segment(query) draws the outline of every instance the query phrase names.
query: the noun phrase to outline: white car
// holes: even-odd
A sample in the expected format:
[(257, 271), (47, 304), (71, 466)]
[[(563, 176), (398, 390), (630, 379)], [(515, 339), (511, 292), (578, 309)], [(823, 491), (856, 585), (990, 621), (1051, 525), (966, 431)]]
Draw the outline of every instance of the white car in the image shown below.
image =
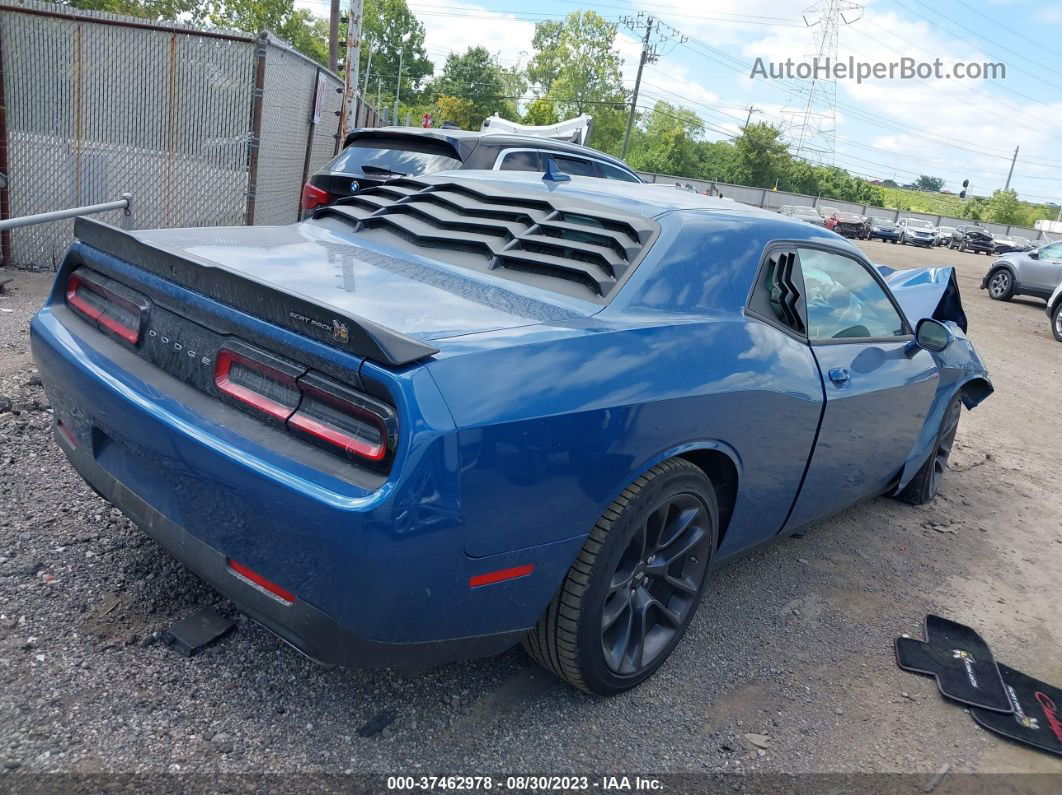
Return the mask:
[(900, 232), (899, 243), (904, 244), (919, 245), (929, 247), (935, 245), (937, 233), (936, 227), (928, 221), (921, 219), (909, 217), (899, 218), (898, 225)]

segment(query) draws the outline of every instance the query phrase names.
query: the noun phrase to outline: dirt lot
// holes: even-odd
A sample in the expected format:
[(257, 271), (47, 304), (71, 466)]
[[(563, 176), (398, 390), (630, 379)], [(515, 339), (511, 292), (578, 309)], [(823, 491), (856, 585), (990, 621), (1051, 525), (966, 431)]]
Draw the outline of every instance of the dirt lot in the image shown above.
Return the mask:
[[(46, 275), (15, 273), (14, 295), (1, 297), (0, 336), (0, 392), (15, 403), (0, 419), (0, 783), (31, 771), (114, 772), (118, 771), (467, 773), (900, 771), (918, 773), (919, 787), (946, 763), (951, 781), (957, 773), (1062, 772), (1062, 761), (997, 739), (979, 728), (962, 709), (941, 699), (932, 680), (902, 672), (894, 664), (891, 642), (900, 633), (918, 634), (923, 615), (933, 611), (977, 627), (1003, 662), (1062, 686), (1062, 493), (1057, 484), (1061, 430), (1062, 345), (1052, 339), (1041, 301), (993, 302), (978, 288), (988, 257), (868, 242), (864, 247), (875, 261), (891, 265), (956, 264), (974, 339), (989, 366), (997, 392), (974, 412), (964, 413), (951, 469), (937, 503), (920, 509), (879, 498), (720, 571), (686, 640), (656, 677), (628, 695), (606, 700), (583, 696), (537, 669), (519, 649), (493, 659), (442, 667), (427, 673), (323, 671), (244, 619), (235, 634), (198, 657), (186, 660), (157, 641), (155, 633), (196, 606), (218, 598), (85, 487), (50, 440), (50, 417), (28, 353), (27, 322), (48, 288)], [(396, 721), (380, 735), (362, 739), (356, 729), (385, 709)], [(768, 735), (764, 750), (749, 746), (745, 733)]]

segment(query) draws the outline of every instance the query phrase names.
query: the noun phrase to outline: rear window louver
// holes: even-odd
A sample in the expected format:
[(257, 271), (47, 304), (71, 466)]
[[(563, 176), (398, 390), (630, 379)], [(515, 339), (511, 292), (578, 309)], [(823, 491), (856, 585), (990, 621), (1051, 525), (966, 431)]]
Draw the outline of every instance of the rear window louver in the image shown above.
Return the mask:
[(356, 222), (355, 232), (385, 239), (393, 246), (433, 250), (425, 255), (452, 264), (495, 274), (584, 298), (606, 300), (628, 276), (646, 252), (660, 229), (651, 219), (573, 198), (474, 182), (457, 182), (399, 179), (368, 189), (315, 212), (315, 219), (336, 214)]

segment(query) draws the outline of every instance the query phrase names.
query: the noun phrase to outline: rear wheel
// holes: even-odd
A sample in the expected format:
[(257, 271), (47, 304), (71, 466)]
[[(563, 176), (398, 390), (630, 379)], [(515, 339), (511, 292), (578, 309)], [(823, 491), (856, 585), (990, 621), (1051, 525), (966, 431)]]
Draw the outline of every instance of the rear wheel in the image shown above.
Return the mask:
[(671, 459), (655, 467), (626, 488), (598, 520), (551, 604), (523, 641), (524, 647), (539, 664), (574, 686), (592, 693), (610, 695), (629, 690), (653, 674), (664, 662), (685, 633), (701, 599), (718, 532), (718, 507), (711, 483), (701, 470), (683, 459)]
[(932, 454), (910, 482), (897, 497), (901, 501), (916, 505), (927, 504), (937, 496), (953, 446), (961, 413), (961, 399), (956, 397), (945, 412)]
[(1053, 335), (1057, 341), (1062, 342), (1062, 300), (1060, 300), (1053, 310), (1051, 317), (1051, 323)]
[(1013, 278), (1010, 272), (1004, 268), (999, 268), (990, 278), (988, 284), (989, 296), (995, 300), (1004, 301), (1008, 301), (1013, 297), (1014, 289), (1014, 285)]

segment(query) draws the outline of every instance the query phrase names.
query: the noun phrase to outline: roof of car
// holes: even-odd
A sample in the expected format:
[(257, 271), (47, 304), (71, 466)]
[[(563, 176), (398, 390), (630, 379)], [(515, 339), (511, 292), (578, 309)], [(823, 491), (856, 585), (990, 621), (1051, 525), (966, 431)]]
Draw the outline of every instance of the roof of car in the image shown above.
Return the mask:
[(470, 142), (484, 140), (503, 146), (545, 148), (589, 156), (614, 164), (627, 170), (632, 170), (625, 162), (593, 148), (547, 137), (513, 133), (498, 133), (458, 129), (430, 128), (395, 126), (366, 129), (357, 131), (361, 137), (377, 133), (381, 134), (394, 133), (405, 135), (416, 135), (441, 141), (458, 140)]

